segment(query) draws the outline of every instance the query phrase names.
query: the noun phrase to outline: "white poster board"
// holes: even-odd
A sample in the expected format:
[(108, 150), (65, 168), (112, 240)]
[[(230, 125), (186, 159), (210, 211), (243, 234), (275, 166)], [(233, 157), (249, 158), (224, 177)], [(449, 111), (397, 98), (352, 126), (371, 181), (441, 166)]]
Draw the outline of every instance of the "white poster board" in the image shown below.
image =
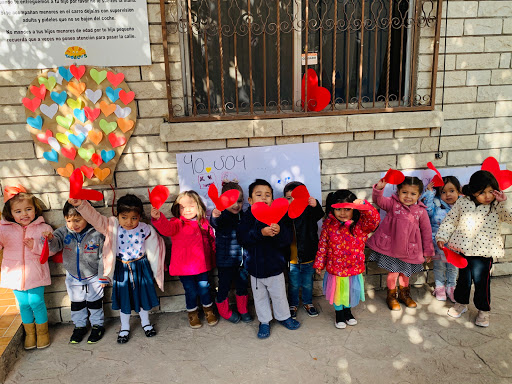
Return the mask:
[(150, 65), (151, 61), (147, 7), (146, 0), (8, 0), (0, 2), (0, 70), (13, 69), (47, 68), (72, 65), (123, 66)]
[(274, 199), (283, 197), (283, 188), (289, 181), (299, 181), (305, 184), (311, 195), (321, 202), (320, 162), (318, 143), (306, 143), (263, 147), (245, 148), (176, 154), (180, 191), (194, 190), (202, 197), (209, 211), (215, 207), (207, 195), (209, 185), (213, 183), (217, 186), (220, 194), (223, 180), (238, 180), (244, 192), (244, 210), (247, 206), (248, 186), (257, 178), (264, 179), (272, 185), (274, 192)]

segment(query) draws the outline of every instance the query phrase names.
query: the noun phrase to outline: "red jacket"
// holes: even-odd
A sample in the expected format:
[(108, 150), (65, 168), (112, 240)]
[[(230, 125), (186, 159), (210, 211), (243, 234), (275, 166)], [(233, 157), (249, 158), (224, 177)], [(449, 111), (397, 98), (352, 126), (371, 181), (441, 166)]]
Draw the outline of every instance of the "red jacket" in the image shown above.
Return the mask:
[(215, 267), (215, 239), (212, 227), (208, 223), (205, 218), (201, 223), (201, 228), (196, 220), (189, 220), (182, 217), (180, 219), (174, 218), (167, 220), (165, 216), (161, 214), (158, 220), (152, 219), (152, 223), (159, 232), (165, 236), (170, 236), (172, 244), (171, 257), (169, 272), (171, 276), (184, 276), (195, 275), (209, 271)]
[(318, 250), (313, 268), (318, 269), (326, 269), (328, 273), (342, 277), (353, 276), (364, 272), (365, 267), (364, 263), (365, 259), (364, 252), (366, 242), (370, 233), (376, 229), (380, 220), (380, 216), (377, 210), (372, 206), (369, 203), (370, 210), (366, 211), (361, 211), (361, 216), (353, 230), (354, 235), (351, 234), (348, 226), (338, 220), (330, 213), (328, 218), (324, 221), (320, 238)]

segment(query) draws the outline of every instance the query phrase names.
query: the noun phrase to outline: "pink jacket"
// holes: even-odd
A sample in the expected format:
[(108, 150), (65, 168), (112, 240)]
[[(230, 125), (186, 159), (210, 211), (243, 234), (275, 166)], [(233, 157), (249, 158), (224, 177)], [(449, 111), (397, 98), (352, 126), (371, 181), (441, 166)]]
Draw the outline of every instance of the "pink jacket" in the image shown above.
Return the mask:
[[(1, 267), (1, 276), (0, 287), (17, 290), (27, 290), (51, 284), (50, 270), (47, 262), (40, 264), (40, 258), (44, 242), (43, 232), (52, 232), (53, 230), (49, 225), (45, 223), (44, 218), (40, 216), (27, 226), (24, 227), (15, 222), (7, 221), (3, 219), (0, 222), (0, 246), (3, 250), (3, 259)], [(34, 238), (34, 246), (32, 250), (23, 245), (23, 238)]]
[[(114, 274), (117, 249), (117, 238), (119, 223), (117, 217), (113, 216), (107, 218), (96, 211), (88, 202), (84, 200), (81, 205), (76, 208), (85, 220), (93, 226), (98, 232), (102, 233), (105, 237), (103, 248), (104, 274), (111, 282)], [(166, 249), (162, 238), (156, 232), (152, 227), (151, 234), (145, 240), (145, 245), (146, 254), (152, 270), (155, 279), (159, 288), (164, 292), (164, 264)]]
[(176, 218), (167, 219), (162, 213), (157, 221), (152, 218), (152, 223), (162, 235), (171, 237), (172, 247), (169, 271), (170, 275), (175, 276), (184, 276), (195, 275), (209, 271), (215, 267), (215, 239), (212, 227), (209, 225), (207, 220), (203, 220), (200, 228), (196, 220), (188, 220), (182, 217), (180, 219)]
[(421, 264), (425, 261), (424, 257), (435, 255), (432, 239), (432, 232), (428, 215), (425, 205), (420, 202), (410, 206), (403, 205), (395, 194), (390, 197), (383, 197), (383, 190), (377, 190), (374, 185), (372, 197), (374, 202), (381, 208), (386, 211), (386, 215), (382, 222), (376, 231), (367, 242), (368, 247), (375, 251), (391, 257), (397, 258), (405, 262), (412, 264)]

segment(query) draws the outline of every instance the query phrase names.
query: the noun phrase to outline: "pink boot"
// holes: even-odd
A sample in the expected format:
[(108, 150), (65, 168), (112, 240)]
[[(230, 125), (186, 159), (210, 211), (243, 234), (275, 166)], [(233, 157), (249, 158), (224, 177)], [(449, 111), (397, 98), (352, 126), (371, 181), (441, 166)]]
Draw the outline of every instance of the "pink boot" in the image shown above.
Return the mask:
[(455, 287), (453, 286), (446, 288), (446, 293), (449, 299), (454, 303), (456, 302), (454, 297), (454, 293)]
[(236, 295), (237, 308), (241, 316), (242, 321), (247, 323), (253, 321), (253, 319), (249, 313), (248, 312), (247, 306), (248, 302), (248, 297), (247, 295), (243, 296)]
[(228, 298), (227, 298), (222, 302), (217, 302), (217, 308), (220, 315), (220, 316), (229, 321), (233, 323), (238, 323), (240, 320), (240, 316), (241, 315), (236, 312), (232, 312), (229, 306)]

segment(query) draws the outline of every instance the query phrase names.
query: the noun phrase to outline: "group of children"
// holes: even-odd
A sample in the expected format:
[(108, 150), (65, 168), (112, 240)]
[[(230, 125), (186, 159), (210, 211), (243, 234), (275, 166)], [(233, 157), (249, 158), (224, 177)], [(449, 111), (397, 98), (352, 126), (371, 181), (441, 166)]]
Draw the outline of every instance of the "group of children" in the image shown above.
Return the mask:
[[(443, 302), (448, 297), (454, 304), (447, 314), (459, 318), (467, 309), (471, 285), (475, 285), (474, 303), (479, 312), (475, 324), (485, 327), (489, 325), (490, 299), (490, 271), (494, 258), (504, 256), (504, 247), (500, 233), (500, 222), (512, 222), (512, 210), (493, 175), (486, 171), (477, 171), (463, 189), (455, 177), (444, 177), (444, 186), (435, 188), (431, 182), (423, 194), (423, 183), (417, 177), (406, 177), (391, 197), (383, 196), (385, 181), (381, 180), (373, 186), (373, 202), (387, 213), (382, 222), (376, 208), (347, 189), (327, 194), (325, 215), (319, 202), (311, 196), (302, 215), (292, 219), (286, 214), (279, 222), (268, 225), (257, 220), (250, 207), (242, 212), (244, 198), (242, 188), (235, 182), (224, 182), (222, 192), (235, 189), (241, 192), (238, 201), (223, 211), (214, 209), (208, 222), (204, 203), (195, 191), (179, 193), (171, 209), (173, 217), (168, 219), (156, 208), (151, 209), (151, 226), (143, 222), (143, 203), (135, 195), (126, 195), (117, 200), (117, 215), (108, 218), (100, 214), (86, 201), (69, 199), (63, 209), (66, 225), (54, 231), (44, 221), (38, 200), (21, 186), (6, 188), (0, 231), (0, 245), (3, 249), (0, 287), (13, 289), (18, 302), (25, 331), (25, 349), (46, 348), (50, 343), (43, 287), (51, 283), (48, 262), (39, 262), (44, 243), (48, 240), (50, 256), (62, 250), (66, 286), (71, 302), (71, 317), (75, 327), (69, 343), (80, 343), (87, 333), (87, 321), (92, 325), (88, 343), (96, 343), (104, 336), (103, 288), (112, 282), (112, 309), (120, 311), (121, 328), (117, 338), (118, 343), (129, 342), (131, 311), (138, 313), (145, 335), (152, 338), (157, 333), (149, 318), (149, 311), (159, 303), (154, 283), (163, 291), (166, 246), (161, 236), (169, 236), (172, 244), (169, 273), (179, 277), (184, 289), (189, 323), (192, 328), (201, 328), (199, 301), (209, 326), (217, 324), (216, 307), (221, 317), (233, 323), (253, 321), (248, 309), (248, 285), (249, 279), (259, 324), (258, 338), (270, 337), (270, 323), (273, 317), (287, 329), (294, 330), (301, 326), (296, 319), (301, 295), (304, 310), (312, 317), (319, 316), (312, 302), (313, 274), (324, 271), (323, 292), (335, 311), (335, 328), (357, 325), (351, 309), (364, 299), (365, 246), (372, 250), (369, 258), (387, 271), (387, 305), (392, 310), (400, 310), (400, 303), (412, 308), (417, 306), (410, 294), (409, 279), (412, 274), (422, 271), (424, 262), (434, 259), (435, 297)], [(272, 186), (265, 180), (257, 179), (249, 187), (248, 204), (264, 203), (270, 206), (274, 198)], [(445, 246), (460, 253), (469, 263), (459, 271), (446, 261), (442, 250)], [(208, 274), (216, 266), (218, 271), (218, 288), (214, 307)], [(303, 184), (291, 181), (284, 189), (284, 196), (291, 204), (294, 189)], [(236, 311), (230, 308), (228, 294), (233, 284), (236, 289)], [(321, 233), (318, 238), (318, 222), (324, 217)], [(288, 293), (285, 282), (285, 271), (288, 275)]]

